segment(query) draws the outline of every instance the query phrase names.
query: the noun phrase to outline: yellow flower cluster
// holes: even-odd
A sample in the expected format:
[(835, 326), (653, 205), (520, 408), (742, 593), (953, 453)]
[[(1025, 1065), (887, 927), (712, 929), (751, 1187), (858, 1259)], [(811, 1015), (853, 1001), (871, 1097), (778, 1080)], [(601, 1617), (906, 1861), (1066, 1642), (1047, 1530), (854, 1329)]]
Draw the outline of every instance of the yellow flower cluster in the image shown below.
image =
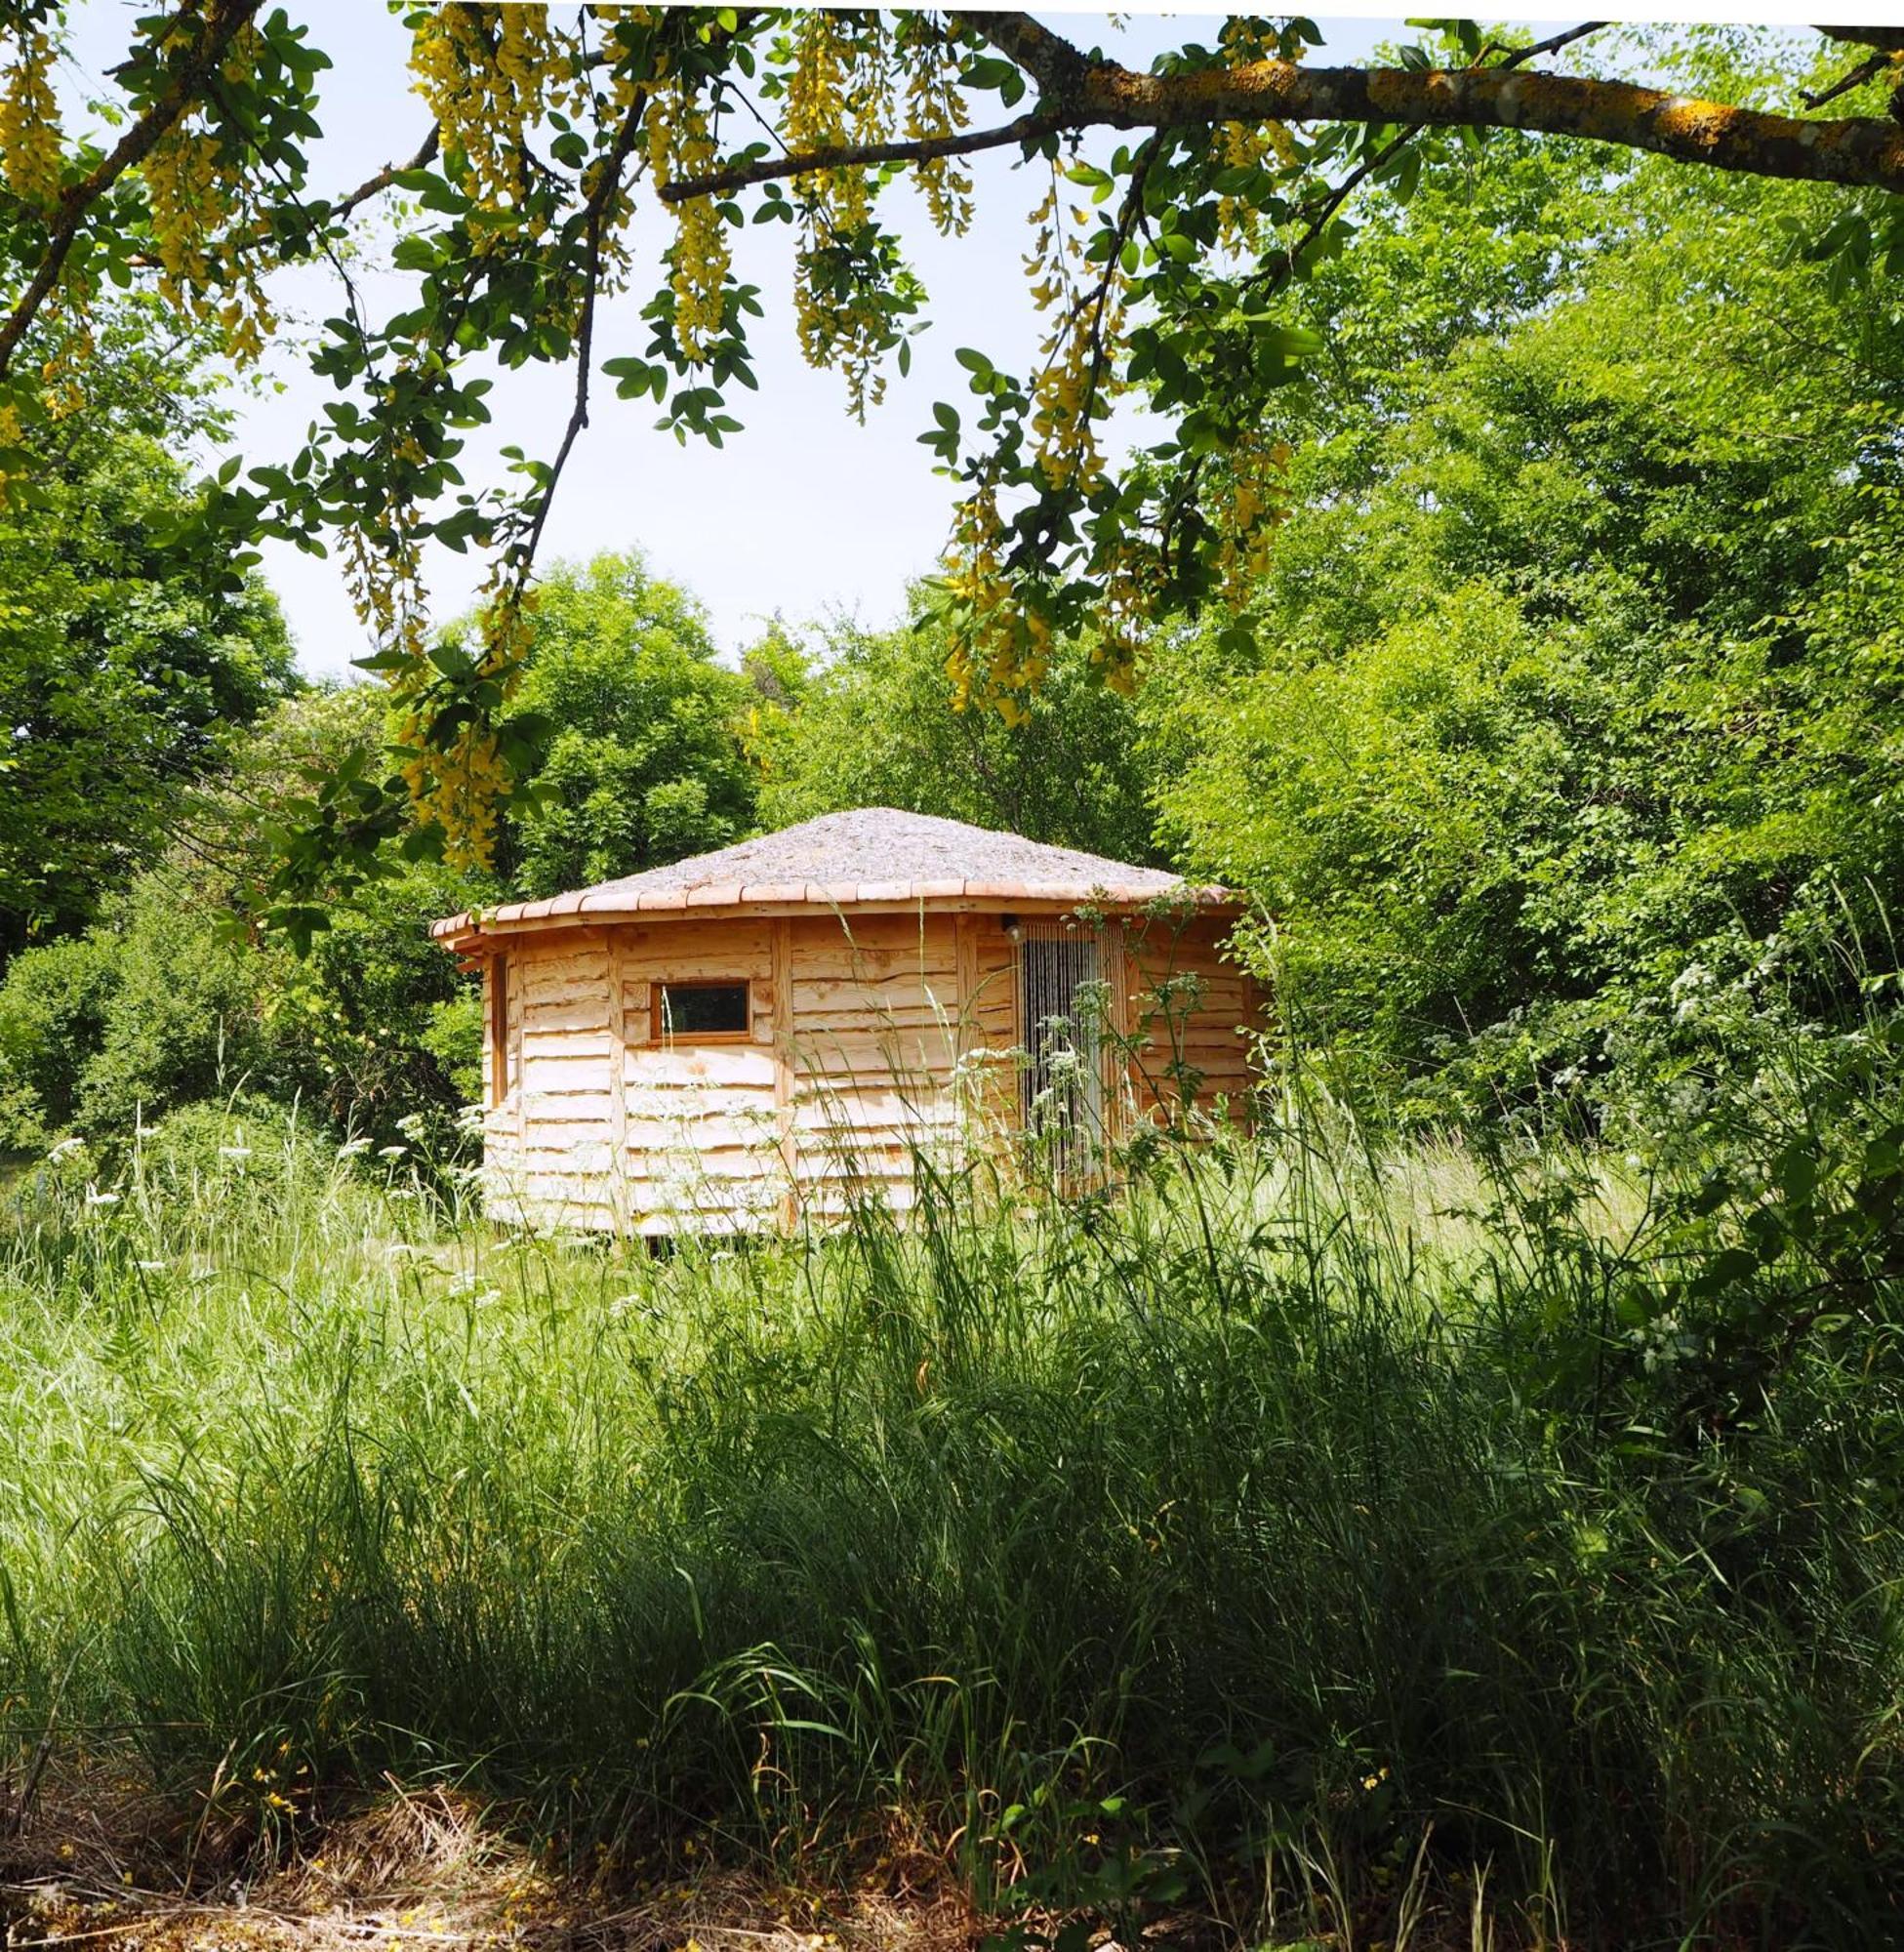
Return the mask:
[(1127, 697), (1135, 692), (1140, 658), (1154, 621), (1160, 567), (1155, 548), (1128, 538), (1114, 549), (1103, 573), (1104, 593), (1097, 616), (1098, 634), (1091, 650), (1091, 662), (1103, 668), (1106, 685)]
[(398, 648), (411, 663), (422, 663), (425, 650), (426, 620), (422, 597), (420, 549), (408, 510), (388, 505), (373, 522), (351, 527), (344, 535), (343, 570), (346, 588), (361, 621), (383, 648)]
[[(470, 195), (492, 216), (514, 212), (520, 224), (530, 223), (525, 167), (528, 136), (552, 108), (581, 108), (586, 61), (579, 38), (552, 20), (546, 5), (476, 4), (476, 0), (452, 0), (420, 16), (413, 32), (410, 62), (416, 89), (438, 121), (443, 148), (463, 157)], [(485, 226), (488, 248), (494, 249), (509, 226)]]
[(1116, 389), (1114, 361), (1100, 356), (1100, 347), (1114, 347), (1121, 334), (1124, 314), (1124, 279), (1116, 265), (1107, 266), (1096, 290), (1080, 292), (1077, 279), (1084, 263), (1078, 231), (1089, 221), (1086, 212), (1073, 208), (1069, 228), (1060, 210), (1055, 166), (1051, 188), (1031, 216), (1036, 230), (1033, 251), (1023, 260), (1034, 303), (1043, 310), (1063, 303), (1063, 314), (1040, 347), (1045, 360), (1033, 380), (1032, 424), (1039, 462), (1047, 481), (1055, 487), (1074, 486), (1087, 493), (1103, 478), (1104, 460), (1096, 435), (1097, 405)]
[[(722, 335), (724, 290), (731, 263), (726, 227), (712, 197), (691, 197), (677, 206), (677, 227), (671, 282), (676, 304), (675, 332), (681, 350), (692, 360), (705, 360)], [(644, 125), (651, 174), (658, 188), (677, 179), (705, 175), (714, 166), (717, 150), (705, 109), (689, 78), (668, 75), (651, 88)]]
[[(12, 401), (0, 400), (0, 448), (20, 449), (24, 447), (24, 435), (19, 410)], [(5, 504), (13, 481), (23, 476), (20, 471), (11, 471), (0, 466), (0, 504)]]
[[(785, 129), (789, 149), (797, 152), (847, 142), (870, 143), (887, 140), (896, 125), (891, 45), (881, 17), (875, 13), (815, 9), (797, 14), (792, 30), (791, 66), (787, 80)], [(873, 369), (884, 326), (875, 308), (862, 301), (837, 299), (817, 287), (815, 274), (823, 248), (853, 240), (871, 215), (871, 186), (866, 170), (820, 171), (804, 181), (803, 240), (795, 261), (794, 301), (797, 336), (804, 355), (815, 368), (836, 368), (846, 378), (850, 409), (859, 419), (884, 396), (885, 379)]]
[[(930, 141), (956, 135), (969, 124), (969, 112), (958, 85), (959, 62), (955, 46), (922, 15), (906, 16), (897, 38), (897, 52), (905, 73), (906, 111), (905, 132), (909, 142)], [(964, 235), (974, 216), (970, 172), (951, 157), (917, 163), (912, 172), (935, 226), (944, 235)]]
[(50, 418), (60, 422), (79, 410), (85, 403), (84, 376), (97, 350), (91, 321), (82, 305), (70, 309), (63, 321), (64, 330), (57, 349), (42, 363), (43, 401)]
[[(199, 107), (195, 108), (160, 137), (142, 166), (161, 293), (188, 318), (219, 324), (226, 351), (241, 364), (258, 359), (276, 322), (259, 285), (247, 242), (266, 226), (262, 200)], [(234, 36), (222, 72), (230, 81), (243, 80), (256, 61), (257, 36), (249, 25)], [(175, 39), (186, 33), (182, 20), (173, 31)]]
[(994, 707), (1009, 726), (1023, 723), (1029, 715), (1021, 698), (1037, 688), (1047, 671), (1053, 635), (1049, 620), (1012, 585), (1001, 566), (1005, 536), (993, 487), (981, 483), (959, 508), (946, 564), (948, 590), (968, 611), (968, 621), (946, 664), (956, 709), (963, 710), (977, 701)]
[(1221, 537), (1216, 565), (1226, 602), (1241, 601), (1251, 584), (1266, 574), (1275, 531), (1288, 516), (1286, 471), (1292, 449), (1280, 440), (1267, 441), (1252, 432), (1229, 452), (1227, 497), (1217, 521)]
[[(843, 142), (880, 141), (892, 128), (892, 86), (883, 26), (879, 16), (815, 8), (796, 15), (792, 39), (792, 64), (787, 79), (785, 132), (789, 150), (797, 153)], [(870, 185), (863, 170), (822, 172), (813, 181), (814, 191), (826, 216), (841, 229), (855, 229), (870, 212)]]
[(56, 51), (51, 38), (39, 24), (22, 21), (9, 29), (4, 87), (0, 89), (0, 165), (8, 186), (24, 202), (46, 209), (58, 200), (61, 187), (63, 148), (58, 106), (50, 77)]
[[(1217, 131), (1215, 144), (1221, 167), (1255, 167), (1273, 153), (1287, 167), (1295, 161), (1294, 142), (1286, 126), (1276, 122), (1257, 124), (1227, 123)], [(1234, 197), (1220, 197), (1218, 204), (1218, 234), (1221, 247), (1239, 254), (1254, 254), (1260, 246), (1263, 226), (1261, 213), (1253, 206)]]
[[(442, 826), (449, 862), (460, 867), (488, 866), (494, 858), (498, 806), (511, 783), (493, 721), (471, 720), (464, 724), (447, 745), (436, 745), (429, 736), (435, 711), (433, 668), (420, 656), (411, 658), (394, 680), (399, 699), (398, 742), (412, 751), (401, 772), (420, 817)], [(538, 596), (500, 562), (491, 572), (476, 606), (484, 645), (477, 674), (498, 683), (506, 701), (519, 686), (533, 635)]]
[[(404, 666), (390, 677), (393, 689), (413, 707), (400, 723), (400, 743), (422, 747), (423, 714), (419, 705), (433, 670), (426, 664), (426, 615), (415, 510), (394, 486), (387, 486), (381, 506), (342, 533), (343, 577), (358, 617), (381, 650), (400, 652)], [(426, 782), (426, 768), (422, 760), (412, 760), (403, 770), (414, 794), (420, 794)], [(388, 469), (377, 469), (375, 477), (388, 482)]]

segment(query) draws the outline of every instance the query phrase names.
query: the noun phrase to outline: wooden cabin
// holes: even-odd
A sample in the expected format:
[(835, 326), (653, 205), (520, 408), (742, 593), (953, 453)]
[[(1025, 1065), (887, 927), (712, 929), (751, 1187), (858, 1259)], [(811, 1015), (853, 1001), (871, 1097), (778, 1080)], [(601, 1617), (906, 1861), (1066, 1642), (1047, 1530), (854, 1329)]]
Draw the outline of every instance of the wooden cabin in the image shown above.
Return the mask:
[(916, 1157), (953, 1160), (1026, 1131), (1041, 1135), (1046, 1161), (1073, 1181), (1100, 1170), (1110, 1143), (1134, 1120), (1186, 1105), (1240, 1107), (1248, 1086), (1259, 997), (1223, 950), (1239, 906), (1225, 890), (1189, 887), (1177, 876), (948, 820), (876, 808), (830, 815), (697, 858), (547, 899), (515, 903), (436, 922), (433, 936), (485, 975), (485, 1199), (505, 1222), (650, 1234), (749, 1229), (835, 1216), (871, 1186), (902, 1208), (911, 1202)]

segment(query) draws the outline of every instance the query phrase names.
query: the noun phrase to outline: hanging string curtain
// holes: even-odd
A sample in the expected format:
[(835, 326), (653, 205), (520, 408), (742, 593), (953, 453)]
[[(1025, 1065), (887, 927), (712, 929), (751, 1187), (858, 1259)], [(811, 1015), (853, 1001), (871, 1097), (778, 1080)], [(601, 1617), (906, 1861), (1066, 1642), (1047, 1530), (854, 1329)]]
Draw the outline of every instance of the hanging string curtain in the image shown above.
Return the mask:
[(1100, 933), (1068, 926), (1061, 920), (1033, 920), (1024, 924), (1020, 945), (1021, 1021), (1025, 1028), (1028, 1060), (1022, 1083), (1025, 1129), (1053, 1137), (1067, 1170), (1084, 1170), (1104, 1132), (1104, 1095), (1099, 1029), (1090, 992), (1102, 982), (1103, 960)]

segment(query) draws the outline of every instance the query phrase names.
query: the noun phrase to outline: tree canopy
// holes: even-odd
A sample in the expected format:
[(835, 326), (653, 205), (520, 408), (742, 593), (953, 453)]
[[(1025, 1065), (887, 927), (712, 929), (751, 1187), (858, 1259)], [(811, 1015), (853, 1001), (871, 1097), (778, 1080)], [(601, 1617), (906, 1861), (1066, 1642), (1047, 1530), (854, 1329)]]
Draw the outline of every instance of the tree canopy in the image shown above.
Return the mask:
[(759, 818), (769, 828), (854, 806), (883, 805), (956, 819), (1139, 863), (1157, 858), (1149, 766), (1134, 702), (1094, 679), (1089, 643), (1067, 638), (1055, 643), (1046, 678), (1013, 726), (996, 713), (947, 710), (949, 632), (924, 602), (909, 626), (877, 632), (836, 621), (810, 651), (781, 635), (754, 649), (747, 661), (760, 699), (750, 715), (749, 747), (760, 769)]
[(584, 564), (557, 563), (539, 588), (532, 662), (507, 722), (547, 743), (535, 768), (536, 794), (511, 807), (499, 850), (499, 869), (523, 895), (547, 895), (716, 848), (744, 836), (754, 819), (754, 774), (742, 750), (741, 725), (754, 695), (746, 677), (719, 665), (701, 611), (676, 587), (650, 576), (638, 554), (606, 552)]
[[(67, 401), (87, 385), (97, 309), (116, 288), (151, 286), (246, 360), (272, 328), (268, 274), (278, 264), (330, 258), (344, 290), (314, 356), (340, 396), (297, 455), (223, 468), (201, 527), (243, 563), (260, 537), (336, 548), (399, 701), (405, 788), (457, 854), (486, 856), (517, 757), (503, 730), (524, 662), (535, 556), (555, 486), (604, 376), (686, 439), (730, 433), (760, 297), (734, 272), (733, 237), (744, 224), (787, 224), (796, 262), (795, 328), (809, 359), (841, 371), (852, 409), (865, 411), (927, 312), (883, 192), (903, 176), (947, 231), (983, 221), (962, 157), (1006, 148), (1048, 176), (1027, 266), (1048, 329), (1037, 370), (1015, 375), (968, 347), (969, 403), (940, 402), (926, 439), (959, 496), (941, 595), (957, 687), (1016, 717), (1048, 672), (1054, 641), (1087, 628), (1104, 674), (1122, 684), (1156, 629), (1260, 574), (1288, 503), (1287, 466), (1301, 415), (1280, 404), (1318, 344), (1290, 295), (1350, 237), (1356, 192), (1374, 183), (1405, 197), (1504, 129), (1600, 144), (1600, 194), (1618, 202), (1641, 153), (1707, 171), (1829, 184), (1796, 241), (1853, 278), (1889, 274), (1903, 252), (1904, 130), (1891, 112), (1904, 31), (1827, 28), (1844, 47), (1806, 94), (1745, 83), (1710, 98), (1647, 85), (1649, 56), (1585, 24), (1538, 43), (1450, 20), (1371, 64), (1324, 66), (1305, 20), (1231, 16), (1214, 47), (1184, 43), (1140, 73), (1022, 15), (445, 4), (405, 14), (421, 108), (416, 140), (361, 184), (312, 184), (307, 157), (323, 123), (325, 57), (311, 29), (251, 0), (182, 0), (140, 17), (118, 69), (119, 120), (100, 131), (63, 130), (52, 77), (67, 26), (53, 0), (8, 0), (0, 63), (0, 468), (31, 479)], [(458, 469), (465, 439), (487, 416), (480, 361), (571, 363), (577, 375), (570, 421), (543, 453), (515, 457), (518, 488), (473, 493)], [(489, 553), (482, 638), (461, 653), (437, 642), (427, 619), (421, 551), (431, 542)], [(635, 281), (633, 220), (657, 199), (673, 221), (649, 305), (646, 351), (601, 361), (593, 335), (599, 302)], [(323, 880), (327, 858), (388, 831), (382, 783), (360, 776), (326, 812), (327, 847), (293, 850), (285, 889)], [(348, 271), (353, 221), (390, 198), (410, 213), (395, 254), (404, 296), (381, 315)], [(1119, 397), (1148, 406), (1160, 437), (1122, 457), (1104, 436)]]
[[(1168, 830), (1195, 869), (1249, 886), (1276, 920), (1290, 1004), (1303, 1003), (1334, 1048), (1360, 1050), (1386, 1081), (1435, 1079), (1434, 1102), (1453, 1110), (1447, 1090), (1519, 1093), (1666, 1076), (1718, 1028), (1734, 1068), (1757, 1062), (1747, 1023), (1776, 998), (1814, 1034), (1829, 1018), (1857, 1024), (1891, 967), (1904, 849), (1896, 784), (1904, 549), (1904, 317), (1895, 285), (1863, 287), (1785, 246), (1803, 189), (1646, 167), (1617, 209), (1600, 199), (1595, 171), (1525, 146), (1498, 156), (1457, 213), (1430, 186), (1405, 209), (1378, 198), (1361, 244), (1307, 286), (1303, 300), (1333, 349), (1306, 393), (1292, 514), (1247, 607), (1181, 651), (1148, 710), (1171, 723), (1189, 759), (1159, 787)], [(1475, 310), (1476, 235), (1495, 307)]]
[(47, 429), (32, 489), (0, 505), (0, 963), (34, 935), (62, 933), (90, 919), (104, 890), (129, 877), (165, 843), (184, 793), (219, 761), (223, 739), (296, 687), (290, 644), (272, 596), (253, 578), (229, 578), (214, 549), (180, 543), (197, 502), (175, 449), (220, 424), (190, 341), (147, 308), (120, 305), (101, 317), (83, 400)]

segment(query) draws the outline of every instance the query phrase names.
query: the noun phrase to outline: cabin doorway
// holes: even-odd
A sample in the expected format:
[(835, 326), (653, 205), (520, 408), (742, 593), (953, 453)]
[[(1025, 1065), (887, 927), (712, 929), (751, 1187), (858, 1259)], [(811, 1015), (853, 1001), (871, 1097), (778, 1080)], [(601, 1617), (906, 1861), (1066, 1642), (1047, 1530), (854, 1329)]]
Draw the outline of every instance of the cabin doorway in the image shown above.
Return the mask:
[(1052, 921), (1026, 921), (1018, 939), (1019, 1003), (1027, 1060), (1021, 1082), (1021, 1109), (1024, 1130), (1050, 1143), (1058, 1168), (1066, 1177), (1090, 1173), (1103, 1148), (1106, 1133), (1102, 1023), (1106, 994), (1101, 934)]

